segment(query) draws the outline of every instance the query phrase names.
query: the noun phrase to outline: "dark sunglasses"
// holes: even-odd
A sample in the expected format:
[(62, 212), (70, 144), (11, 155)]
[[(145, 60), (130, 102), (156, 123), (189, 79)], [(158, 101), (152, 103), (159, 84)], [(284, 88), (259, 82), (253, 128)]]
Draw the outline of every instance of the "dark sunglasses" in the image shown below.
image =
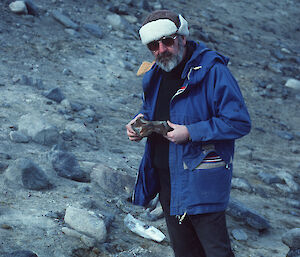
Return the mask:
[(158, 40), (153, 41), (147, 44), (148, 49), (151, 51), (157, 51), (159, 48), (159, 42), (162, 42), (165, 46), (170, 47), (174, 44), (175, 40), (177, 37), (177, 35), (173, 35), (175, 36), (165, 36)]

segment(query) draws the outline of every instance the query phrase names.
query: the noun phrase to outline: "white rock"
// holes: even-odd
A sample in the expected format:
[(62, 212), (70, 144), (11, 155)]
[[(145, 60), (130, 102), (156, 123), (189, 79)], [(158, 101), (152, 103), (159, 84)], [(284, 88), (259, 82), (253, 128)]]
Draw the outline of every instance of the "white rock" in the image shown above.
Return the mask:
[(63, 233), (69, 236), (77, 238), (81, 240), (86, 246), (91, 247), (95, 246), (96, 242), (97, 241), (93, 238), (87, 236), (75, 230), (65, 227), (63, 227), (62, 230)]
[(139, 220), (134, 218), (131, 214), (127, 214), (127, 215), (124, 220), (124, 224), (133, 232), (145, 238), (154, 240), (155, 241), (160, 242), (164, 240), (165, 236), (161, 231), (156, 228), (152, 226), (149, 226), (143, 222)]
[(300, 80), (292, 79), (288, 79), (286, 83), (285, 84), (286, 87), (292, 88), (298, 90), (300, 90)]
[(98, 216), (93, 212), (85, 210), (86, 209), (81, 209), (70, 206), (66, 209), (66, 211), (64, 219), (65, 221), (70, 227), (83, 234), (94, 239), (99, 242), (104, 242), (106, 238), (107, 233), (104, 221)]
[(28, 11), (25, 3), (23, 2), (25, 1), (16, 1), (9, 4), (9, 6), (10, 10), (15, 13), (20, 14), (28, 14)]

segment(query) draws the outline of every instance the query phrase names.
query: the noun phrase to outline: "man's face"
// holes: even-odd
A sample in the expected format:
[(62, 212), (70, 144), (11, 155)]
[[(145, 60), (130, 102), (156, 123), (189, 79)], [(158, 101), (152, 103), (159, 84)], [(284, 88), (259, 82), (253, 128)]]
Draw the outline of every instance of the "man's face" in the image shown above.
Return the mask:
[(185, 37), (178, 36), (172, 35), (172, 37), (175, 37), (174, 42), (173, 44), (169, 46), (163, 43), (165, 41), (161, 40), (157, 41), (159, 45), (158, 44), (158, 49), (156, 50), (151, 51), (155, 58), (156, 63), (161, 67), (164, 71), (169, 72), (175, 68), (182, 60), (184, 56), (185, 52), (185, 47), (186, 41)]

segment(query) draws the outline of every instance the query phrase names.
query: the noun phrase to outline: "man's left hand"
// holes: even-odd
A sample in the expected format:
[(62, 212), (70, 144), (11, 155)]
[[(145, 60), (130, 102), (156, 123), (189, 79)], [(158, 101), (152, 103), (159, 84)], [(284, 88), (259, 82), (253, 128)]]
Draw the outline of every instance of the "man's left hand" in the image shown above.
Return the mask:
[(189, 132), (186, 126), (185, 125), (181, 125), (175, 124), (169, 121), (167, 121), (168, 125), (174, 129), (166, 134), (168, 135), (164, 136), (170, 141), (176, 144), (180, 144), (184, 143), (188, 141), (190, 136)]

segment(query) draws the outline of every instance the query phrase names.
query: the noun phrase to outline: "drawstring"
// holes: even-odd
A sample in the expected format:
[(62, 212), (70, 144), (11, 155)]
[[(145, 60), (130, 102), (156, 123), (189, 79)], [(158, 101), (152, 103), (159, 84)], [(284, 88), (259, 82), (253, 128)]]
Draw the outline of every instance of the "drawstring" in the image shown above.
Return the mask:
[(185, 211), (183, 215), (176, 215), (176, 216), (178, 220), (179, 224), (182, 224), (183, 221), (186, 216), (187, 213)]

